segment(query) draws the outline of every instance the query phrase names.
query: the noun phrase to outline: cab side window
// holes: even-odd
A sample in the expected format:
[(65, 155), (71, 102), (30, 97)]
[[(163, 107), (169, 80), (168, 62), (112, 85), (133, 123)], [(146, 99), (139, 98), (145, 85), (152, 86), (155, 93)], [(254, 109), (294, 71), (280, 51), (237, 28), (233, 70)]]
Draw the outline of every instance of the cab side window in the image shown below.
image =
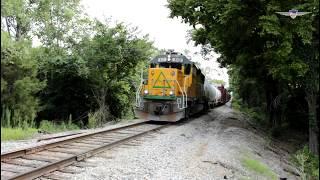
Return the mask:
[(195, 68), (194, 66), (192, 71), (194, 76), (196, 76), (197, 72), (196, 66)]
[(196, 74), (199, 75), (200, 74), (200, 70), (198, 69), (196, 69)]
[(201, 80), (202, 84), (203, 84), (205, 80), (205, 76), (201, 74)]
[(191, 70), (191, 65), (190, 64), (186, 64), (185, 66), (185, 70), (184, 74), (187, 75), (189, 75)]
[(150, 64), (150, 68), (155, 68), (156, 66), (156, 64)]

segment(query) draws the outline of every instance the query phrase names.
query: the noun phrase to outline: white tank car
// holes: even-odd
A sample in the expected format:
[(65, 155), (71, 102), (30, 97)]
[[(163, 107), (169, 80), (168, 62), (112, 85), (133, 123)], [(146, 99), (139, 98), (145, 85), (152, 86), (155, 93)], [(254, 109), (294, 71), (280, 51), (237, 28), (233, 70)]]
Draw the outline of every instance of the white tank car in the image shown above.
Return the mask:
[(206, 80), (204, 83), (204, 88), (205, 94), (208, 99), (208, 101), (210, 108), (213, 108), (218, 102), (219, 100), (220, 102), (221, 97), (221, 93), (219, 89), (215, 86), (213, 84), (209, 83)]

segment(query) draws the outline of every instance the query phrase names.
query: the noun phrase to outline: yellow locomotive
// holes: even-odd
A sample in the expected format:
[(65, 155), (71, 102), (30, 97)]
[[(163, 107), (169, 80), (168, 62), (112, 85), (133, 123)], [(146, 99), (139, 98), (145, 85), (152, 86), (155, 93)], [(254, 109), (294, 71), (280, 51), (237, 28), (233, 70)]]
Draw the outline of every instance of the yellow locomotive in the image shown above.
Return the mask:
[(205, 95), (204, 86), (205, 77), (197, 66), (185, 56), (180, 53), (169, 51), (162, 55), (159, 55), (150, 61), (147, 79), (141, 79), (141, 83), (136, 93), (136, 104), (135, 113), (139, 118), (157, 121), (170, 121), (174, 122), (206, 109), (208, 105)]

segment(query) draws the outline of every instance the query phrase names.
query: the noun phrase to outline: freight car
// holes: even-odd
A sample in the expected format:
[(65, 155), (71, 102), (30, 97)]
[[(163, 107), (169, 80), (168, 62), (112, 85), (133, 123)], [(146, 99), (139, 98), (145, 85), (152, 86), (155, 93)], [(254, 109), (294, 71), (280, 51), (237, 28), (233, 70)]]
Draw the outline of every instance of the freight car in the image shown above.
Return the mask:
[[(227, 99), (227, 91), (224, 91), (224, 87), (216, 88), (207, 85), (205, 89), (205, 77), (197, 66), (185, 56), (183, 54), (175, 52), (171, 50), (162, 55), (158, 55), (150, 61), (148, 69), (148, 75), (146, 79), (144, 79), (142, 74), (140, 85), (136, 92), (136, 105), (135, 112), (136, 116), (142, 119), (145, 119), (157, 121), (169, 121), (174, 122), (184, 118), (187, 118), (191, 115), (208, 109), (210, 104), (211, 109), (216, 105), (225, 103)], [(208, 102), (212, 99), (216, 100), (213, 102)]]
[(221, 98), (221, 92), (217, 87), (206, 80), (204, 85), (206, 98), (207, 98), (208, 105), (210, 108), (214, 108), (216, 106), (220, 104)]
[(221, 93), (221, 97), (220, 100), (217, 105), (222, 105), (226, 103), (230, 100), (231, 97), (227, 90), (225, 89), (223, 85), (217, 87)]

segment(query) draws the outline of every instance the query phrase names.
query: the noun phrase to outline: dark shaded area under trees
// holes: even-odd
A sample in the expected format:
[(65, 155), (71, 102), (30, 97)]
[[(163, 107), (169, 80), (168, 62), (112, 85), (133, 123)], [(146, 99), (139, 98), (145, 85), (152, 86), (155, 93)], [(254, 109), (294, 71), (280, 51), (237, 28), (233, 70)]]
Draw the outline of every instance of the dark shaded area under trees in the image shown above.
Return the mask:
[[(181, 17), (183, 22), (188, 23), (194, 27), (191, 36), (194, 41), (208, 50), (212, 49), (221, 55), (218, 60), (222, 66), (228, 67), (231, 80), (231, 89), (233, 93), (234, 103), (238, 103), (242, 108), (246, 107), (255, 112), (257, 118), (272, 130), (276, 136), (280, 131), (289, 127), (294, 127), (309, 133), (309, 147), (313, 154), (319, 155), (319, 117), (318, 113), (319, 105), (319, 1), (308, 0), (304, 1), (288, 1), (228, 0), (216, 1), (194, 0), (169, 0), (168, 7), (171, 11), (171, 17)], [(293, 19), (289, 17), (277, 15), (276, 11), (288, 11), (291, 7), (298, 10), (312, 13)]]

